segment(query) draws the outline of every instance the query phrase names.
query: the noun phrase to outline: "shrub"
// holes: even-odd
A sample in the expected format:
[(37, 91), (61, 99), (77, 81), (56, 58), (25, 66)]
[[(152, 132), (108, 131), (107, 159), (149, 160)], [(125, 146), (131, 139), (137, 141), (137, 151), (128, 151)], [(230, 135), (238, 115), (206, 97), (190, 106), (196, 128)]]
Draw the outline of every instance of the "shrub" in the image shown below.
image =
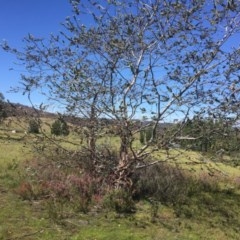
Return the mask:
[(63, 120), (61, 127), (61, 131), (62, 135), (66, 136), (69, 135), (69, 131), (70, 133), (69, 128), (66, 122), (64, 121)]
[(49, 195), (52, 200), (57, 203), (66, 203), (69, 208), (70, 204), (75, 210), (80, 212), (87, 213), (91, 207), (93, 202), (96, 202), (96, 196), (99, 196), (99, 192), (101, 192), (101, 181), (87, 174), (80, 175), (74, 174), (67, 175), (58, 174), (63, 176), (61, 179), (55, 179), (49, 180), (48, 187)]
[(51, 129), (51, 134), (58, 136), (61, 135), (61, 122), (58, 120), (57, 120), (52, 124)]
[(122, 189), (118, 189), (120, 190), (115, 190), (106, 195), (104, 199), (104, 207), (115, 211), (118, 213), (132, 213), (135, 209), (135, 204), (132, 198), (132, 194), (129, 192)]
[(25, 181), (21, 183), (16, 189), (17, 190), (15, 190), (18, 195), (24, 200), (29, 200), (34, 199), (34, 195), (32, 187), (32, 185), (28, 182)]
[(51, 162), (46, 164), (42, 158), (40, 162), (34, 160), (26, 165), (27, 170), (26, 175), (24, 180), (16, 189), (16, 193), (23, 199), (29, 200), (38, 199), (48, 199), (48, 203), (54, 204), (54, 212), (60, 216), (62, 208), (74, 209), (76, 211), (80, 211), (86, 213), (93, 205), (93, 203), (99, 203), (100, 199), (103, 194), (102, 188), (102, 182), (100, 178), (94, 178), (91, 174), (83, 173), (79, 173), (83, 170), (77, 166), (73, 167), (60, 166), (58, 162)]
[(139, 170), (138, 172), (133, 175), (133, 180), (135, 191), (134, 198), (149, 198), (154, 199), (161, 202), (168, 203), (178, 203), (184, 201), (186, 194), (188, 190), (188, 180), (179, 169), (170, 166), (165, 163), (160, 163), (153, 166), (147, 167), (149, 168)]
[(29, 125), (28, 130), (29, 133), (33, 133), (38, 134), (39, 132), (39, 123), (35, 120), (33, 119), (29, 121)]
[(69, 129), (67, 123), (61, 118), (58, 119), (52, 124), (51, 129), (51, 133), (54, 135), (58, 136), (62, 135), (65, 136), (69, 135)]

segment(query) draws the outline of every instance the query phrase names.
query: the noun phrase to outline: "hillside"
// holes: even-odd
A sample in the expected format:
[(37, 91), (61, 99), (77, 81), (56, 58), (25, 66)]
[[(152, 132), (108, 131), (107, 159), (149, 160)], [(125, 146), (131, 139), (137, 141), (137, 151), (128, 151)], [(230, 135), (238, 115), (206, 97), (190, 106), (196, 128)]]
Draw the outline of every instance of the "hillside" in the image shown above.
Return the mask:
[(8, 117), (14, 116), (15, 117), (33, 116), (37, 116), (41, 117), (52, 118), (56, 117), (56, 114), (54, 113), (49, 112), (37, 109), (33, 107), (28, 106), (18, 103), (5, 102), (5, 107), (7, 114)]

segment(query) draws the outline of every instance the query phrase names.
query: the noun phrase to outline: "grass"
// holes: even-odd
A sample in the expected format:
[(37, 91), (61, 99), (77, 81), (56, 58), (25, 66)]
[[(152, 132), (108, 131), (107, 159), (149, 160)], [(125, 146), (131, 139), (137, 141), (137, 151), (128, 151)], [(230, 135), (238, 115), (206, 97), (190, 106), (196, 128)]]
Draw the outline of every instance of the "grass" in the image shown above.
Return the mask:
[[(174, 208), (163, 206), (159, 209), (159, 213), (154, 222), (152, 222), (150, 214), (151, 211), (148, 203), (140, 202), (138, 208), (138, 212), (133, 216), (123, 217), (109, 216), (104, 219), (101, 216), (99, 219), (95, 219), (93, 223), (86, 226), (71, 239), (94, 239), (98, 240), (105, 239), (117, 239), (121, 240), (128, 239), (157, 239), (155, 240), (164, 239), (187, 239), (185, 240), (194, 239), (203, 239), (210, 240), (214, 239), (218, 240), (233, 239), (238, 239), (239, 221), (236, 215), (236, 218), (227, 217), (224, 212), (229, 206), (224, 204), (225, 207), (221, 214), (215, 213), (209, 219), (209, 209), (204, 210), (207, 204), (202, 204), (198, 201), (192, 204), (200, 204), (200, 209), (194, 208), (191, 205), (191, 208), (185, 206), (180, 210), (182, 215), (178, 217), (173, 209)], [(187, 213), (192, 207), (195, 211), (196, 216), (191, 216)], [(236, 214), (237, 213), (239, 205), (237, 205), (235, 210), (230, 210)]]
[[(180, 149), (171, 149), (169, 152), (170, 163), (175, 166), (182, 169), (186, 172), (188, 172), (198, 177), (207, 173), (207, 174), (214, 175), (219, 181), (223, 183), (222, 185), (228, 187), (235, 187), (240, 189), (240, 167), (235, 167), (229, 164), (229, 161), (231, 161), (228, 156), (224, 156), (227, 160), (227, 164), (221, 160), (221, 162), (211, 156), (206, 154), (204, 155), (200, 153), (191, 151), (187, 151)], [(166, 158), (166, 151), (158, 151), (153, 154), (154, 159), (159, 159), (164, 161)]]
[[(89, 213), (84, 214), (69, 207), (69, 202), (65, 201), (62, 205), (43, 199), (22, 200), (16, 192), (16, 188), (21, 182), (26, 180), (27, 167), (23, 163), (34, 158), (34, 154), (31, 150), (29, 143), (34, 141), (34, 135), (28, 135), (23, 139), (23, 133), (18, 133), (9, 137), (5, 136), (4, 131), (0, 131), (0, 141), (1, 145), (0, 158), (0, 240), (24, 239), (83, 240), (102, 240), (106, 239), (127, 240), (156, 240), (167, 239), (196, 240), (200, 239), (211, 240), (239, 239), (240, 223), (240, 203), (239, 186), (240, 170), (222, 162), (210, 161), (210, 157), (201, 155), (197, 152), (174, 150), (170, 150), (170, 156), (176, 157), (178, 161), (171, 161), (176, 165), (180, 166), (187, 173), (211, 182), (210, 187), (205, 186), (198, 189), (197, 185), (193, 185), (193, 191), (181, 204), (169, 205), (160, 203), (157, 207), (145, 199), (136, 203), (136, 213), (127, 215), (115, 213), (109, 210), (99, 211), (93, 208)], [(155, 152), (154, 159), (165, 159), (165, 152)], [(118, 139), (107, 137), (114, 148), (118, 143)], [(209, 177), (207, 169), (216, 169), (215, 175)], [(69, 136), (68, 140), (78, 141), (77, 136)], [(106, 143), (104, 136), (99, 142)], [(214, 187), (220, 181), (221, 187)]]
[(0, 161), (1, 167), (6, 166), (12, 163), (13, 162), (21, 162), (26, 159), (31, 157), (30, 156), (32, 155), (30, 146), (27, 143), (11, 140), (7, 141), (1, 141)]
[(2, 192), (0, 199), (0, 227), (0, 239), (6, 240), (9, 239), (65, 239), (66, 234), (57, 226), (50, 222), (47, 217), (46, 213), (37, 203), (25, 201), (20, 200), (14, 193), (8, 192)]

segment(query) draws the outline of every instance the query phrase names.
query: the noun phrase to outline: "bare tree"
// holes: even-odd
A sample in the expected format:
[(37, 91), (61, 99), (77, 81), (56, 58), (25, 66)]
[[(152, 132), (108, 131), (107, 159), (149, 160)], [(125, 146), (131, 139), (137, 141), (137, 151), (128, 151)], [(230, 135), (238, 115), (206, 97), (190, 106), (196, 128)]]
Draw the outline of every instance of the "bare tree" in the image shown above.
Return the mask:
[[(176, 118), (181, 119), (183, 126), (186, 119), (190, 116), (201, 114), (210, 115), (215, 112), (234, 115), (238, 119), (239, 79), (239, 57), (240, 49), (234, 42), (240, 30), (240, 6), (239, 1), (210, 1), (148, 0), (144, 1), (138, 0), (130, 1), (126, 0), (90, 1), (83, 2), (72, 0), (73, 16), (66, 19), (64, 23), (65, 30), (47, 41), (30, 35), (25, 38), (26, 48), (22, 51), (11, 48), (7, 43), (3, 43), (3, 48), (7, 51), (13, 52), (24, 63), (29, 74), (22, 75), (22, 82), (27, 92), (35, 88), (43, 88), (44, 92), (52, 99), (60, 102), (66, 106), (66, 110), (78, 116), (83, 116), (88, 119), (89, 142), (88, 146), (92, 154), (93, 166), (95, 157), (98, 134), (98, 124), (101, 117), (106, 117), (113, 120), (117, 127), (116, 134), (120, 137), (119, 158), (118, 164), (114, 172), (114, 183), (116, 188), (127, 187), (131, 186), (130, 176), (138, 164), (142, 163), (153, 151), (157, 151), (161, 147), (167, 147), (170, 141), (174, 140), (181, 126), (175, 131), (158, 134), (160, 122), (169, 122)], [(152, 128), (152, 136), (146, 144), (138, 149), (134, 144), (137, 134), (145, 128)]]

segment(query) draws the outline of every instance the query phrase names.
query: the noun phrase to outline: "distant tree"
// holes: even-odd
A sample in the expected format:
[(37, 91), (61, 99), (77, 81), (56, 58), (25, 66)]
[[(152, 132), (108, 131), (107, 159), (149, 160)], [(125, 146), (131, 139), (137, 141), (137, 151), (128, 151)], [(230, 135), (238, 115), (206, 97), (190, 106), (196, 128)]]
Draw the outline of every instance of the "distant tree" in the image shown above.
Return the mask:
[(61, 121), (58, 119), (52, 124), (51, 129), (51, 134), (58, 136), (62, 135), (61, 134)]
[(40, 130), (39, 132), (39, 124), (37, 120), (33, 119), (32, 118), (29, 122), (28, 132), (31, 133), (39, 134)]
[(4, 97), (2, 93), (0, 91), (0, 123), (7, 117), (6, 106), (5, 102), (4, 101)]
[(54, 135), (58, 136), (62, 135), (66, 136), (69, 135), (69, 129), (67, 124), (64, 120), (63, 118), (60, 118), (56, 120), (55, 121), (52, 125), (51, 128), (51, 133)]
[(149, 128), (145, 130), (146, 142), (149, 142), (151, 140), (152, 136), (152, 132), (151, 128)]
[[(182, 127), (181, 131), (178, 136), (187, 137), (193, 137), (196, 139), (191, 141), (187, 140), (181, 140), (180, 145), (185, 148), (189, 147), (196, 150), (206, 152), (214, 152), (218, 151), (222, 149), (233, 151), (238, 150), (239, 139), (238, 132), (236, 127), (234, 127), (235, 120), (230, 118), (226, 118), (220, 117), (211, 118), (197, 117), (196, 116), (191, 119), (188, 119)], [(179, 124), (174, 127), (179, 128)]]
[(66, 136), (69, 135), (70, 131), (69, 132), (69, 128), (67, 124), (63, 119), (61, 122), (62, 123), (61, 127), (61, 131), (62, 135)]
[[(174, 140), (183, 126), (179, 126), (175, 131), (161, 133), (161, 143), (156, 143), (152, 138), (138, 149), (133, 145), (136, 134), (143, 130), (143, 126), (135, 124), (136, 118), (144, 117), (148, 120), (145, 128), (151, 128), (153, 136), (159, 126), (160, 122), (167, 122), (177, 117), (183, 124), (188, 117), (194, 115), (221, 113), (225, 115), (233, 115), (237, 121), (240, 111), (239, 105), (240, 95), (240, 66), (239, 57), (240, 51), (239, 46), (232, 44), (234, 38), (238, 39), (240, 28), (239, 16), (240, 4), (229, 4), (230, 1), (207, 0), (193, 1), (165, 0), (128, 1), (130, 0), (89, 1), (71, 0), (73, 16), (67, 18), (64, 24), (65, 29), (58, 35), (51, 35), (49, 41), (34, 36), (30, 34), (24, 39), (26, 45), (23, 52), (9, 46), (6, 42), (2, 44), (3, 49), (16, 55), (26, 68), (28, 74), (22, 74), (23, 92), (30, 94), (36, 88), (46, 87), (50, 100), (55, 100), (65, 106), (68, 113), (86, 119), (88, 147), (93, 170), (98, 168), (98, 162), (100, 158), (96, 156), (97, 141), (100, 129), (99, 125), (101, 117), (107, 117), (114, 120), (118, 130), (116, 134), (120, 141), (118, 161), (117, 165), (113, 170), (113, 185), (117, 188), (131, 188), (131, 175), (153, 151), (157, 151), (161, 144), (165, 145)], [(86, 16), (89, 21), (85, 22)]]
[(145, 131), (143, 130), (140, 131), (140, 136), (139, 140), (141, 144), (145, 144)]

